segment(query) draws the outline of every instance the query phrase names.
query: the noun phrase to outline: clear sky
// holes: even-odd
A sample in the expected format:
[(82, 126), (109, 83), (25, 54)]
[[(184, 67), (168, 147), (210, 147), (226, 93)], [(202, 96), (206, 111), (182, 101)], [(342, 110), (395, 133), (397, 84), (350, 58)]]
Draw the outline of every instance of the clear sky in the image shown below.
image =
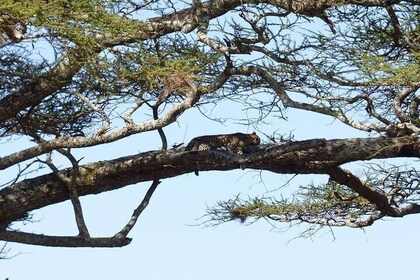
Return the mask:
[[(244, 197), (259, 195), (287, 195), (299, 186), (327, 179), (324, 177), (305, 175), (293, 180), (288, 187), (272, 192), (288, 180), (285, 175), (247, 170), (228, 172), (200, 172), (199, 176), (191, 174), (163, 180), (130, 236), (133, 240), (129, 246), (112, 249), (76, 249), (54, 248), (9, 244), (11, 259), (0, 260), (0, 279), (20, 280), (151, 279), (210, 280), (239, 279), (243, 280), (272, 279), (414, 279), (418, 276), (418, 253), (420, 249), (420, 216), (409, 216), (402, 219), (389, 219), (378, 222), (365, 230), (341, 228), (323, 230), (311, 239), (295, 238), (305, 229), (305, 225), (286, 230), (287, 224), (278, 224), (277, 229), (263, 220), (247, 226), (234, 221), (214, 228), (200, 225), (204, 220), (199, 218), (205, 213), (205, 207), (214, 205), (217, 201), (231, 199), (239, 193)], [(109, 236), (120, 230), (127, 221), (147, 190), (149, 183), (141, 183), (115, 191), (81, 198), (89, 230), (93, 236)], [(365, 137), (369, 135), (351, 129), (331, 119), (314, 114), (290, 110), (287, 121), (273, 118), (270, 123), (261, 127), (264, 132), (293, 133), (298, 140), (322, 137), (326, 138)], [(198, 135), (240, 132), (252, 132), (252, 128), (247, 128), (230, 121), (223, 125), (212, 122), (196, 112), (187, 112), (176, 123), (165, 129), (170, 144), (185, 142)], [(84, 157), (82, 163), (113, 158), (159, 148), (159, 138), (156, 132), (135, 136), (110, 144), (77, 151), (78, 157)], [(22, 230), (50, 234), (76, 235), (77, 231), (70, 202), (63, 203), (37, 210), (34, 217), (38, 222), (26, 225)], [(12, 144), (2, 143), (0, 147), (1, 156), (10, 149), (17, 150), (23, 146), (22, 141)], [(231, 104), (217, 109), (228, 116), (237, 109)], [(7, 170), (0, 173), (3, 178), (15, 175), (14, 170)], [(352, 165), (355, 170), (363, 167)]]

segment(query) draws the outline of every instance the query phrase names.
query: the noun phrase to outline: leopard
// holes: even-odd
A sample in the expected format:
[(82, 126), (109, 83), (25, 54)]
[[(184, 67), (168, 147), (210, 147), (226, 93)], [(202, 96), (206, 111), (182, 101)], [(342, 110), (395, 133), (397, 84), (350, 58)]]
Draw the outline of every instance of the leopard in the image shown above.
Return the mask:
[(194, 138), (189, 142), (185, 149), (187, 151), (198, 151), (215, 150), (231, 152), (238, 154), (242, 154), (247, 152), (254, 147), (258, 146), (260, 143), (260, 138), (254, 131), (252, 134), (238, 133), (229, 134), (211, 135), (207, 135)]

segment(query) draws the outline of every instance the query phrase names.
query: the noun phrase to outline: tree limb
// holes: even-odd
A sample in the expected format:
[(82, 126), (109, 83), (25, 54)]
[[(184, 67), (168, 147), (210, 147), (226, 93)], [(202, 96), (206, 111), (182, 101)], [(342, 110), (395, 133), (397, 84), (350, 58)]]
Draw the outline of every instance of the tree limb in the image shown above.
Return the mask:
[(24, 244), (44, 246), (57, 247), (122, 247), (127, 245), (131, 243), (131, 238), (118, 238), (114, 237), (94, 238), (83, 238), (79, 236), (51, 236), (40, 234), (27, 233), (23, 232), (6, 230), (7, 231), (0, 231), (0, 239), (4, 241), (11, 242), (16, 242)]
[(124, 228), (113, 237), (118, 238), (125, 238), (135, 225), (138, 219), (138, 218), (144, 210), (148, 205), (151, 198), (158, 185), (161, 183), (158, 179), (152, 181), (152, 183), (142, 201), (136, 209), (134, 210), (132, 215), (129, 221)]
[[(76, 181), (77, 191), (80, 196), (99, 193), (124, 187), (131, 184), (173, 177), (188, 173), (196, 172), (198, 161), (201, 171), (218, 170), (232, 170), (242, 168), (271, 171), (276, 173), (303, 174), (328, 174), (332, 168), (348, 162), (384, 158), (409, 157), (420, 157), (420, 139), (413, 137), (404, 137), (390, 138), (380, 137), (378, 138), (361, 138), (341, 140), (311, 140), (261, 146), (257, 151), (248, 154), (238, 155), (229, 152), (211, 151), (187, 152), (182, 149), (163, 151), (155, 151), (79, 166), (80, 173)], [(4, 189), (0, 190), (0, 228), (7, 226), (12, 222), (25, 216), (30, 211), (69, 199), (68, 191), (55, 174), (47, 174), (31, 179), (24, 180)], [(60, 171), (65, 174), (71, 172), (71, 168)]]
[(332, 167), (328, 173), (330, 175), (331, 179), (340, 184), (348, 186), (351, 189), (377, 206), (378, 210), (379, 210), (389, 216), (397, 216), (397, 212), (392, 208), (388, 201), (386, 194), (373, 189), (366, 185), (357, 177), (348, 171), (339, 167)]

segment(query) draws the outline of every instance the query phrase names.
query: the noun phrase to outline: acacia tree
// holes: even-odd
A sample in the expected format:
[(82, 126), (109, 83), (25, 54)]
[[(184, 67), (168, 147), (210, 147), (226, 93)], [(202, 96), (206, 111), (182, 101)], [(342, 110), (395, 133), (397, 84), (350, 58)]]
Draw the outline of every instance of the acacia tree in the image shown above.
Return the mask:
[[(4, 182), (0, 190), (0, 240), (38, 245), (72, 247), (117, 247), (129, 244), (131, 239), (127, 237), (161, 180), (188, 173), (215, 170), (225, 171), (243, 168), (286, 174), (326, 174), (330, 178), (325, 184), (302, 187), (297, 198), (289, 199), (264, 198), (222, 201), (208, 212), (211, 222), (265, 218), (273, 221), (293, 223), (303, 222), (319, 226), (365, 227), (384, 217), (399, 217), (420, 213), (420, 195), (419, 174), (414, 165), (384, 167), (373, 162), (367, 167), (364, 175), (357, 175), (343, 168), (343, 164), (365, 160), (384, 159), (388, 161), (402, 157), (418, 158), (420, 154), (420, 93), (420, 2), (412, 0), (281, 0), (139, 1), (124, 0), (34, 1), (5, 0), (0, 5), (1, 54), (0, 59), (0, 133), (4, 141), (28, 141), (32, 145), (0, 157), (1, 170), (18, 170), (12, 181)], [(264, 143), (244, 154), (235, 154), (228, 150), (188, 151), (182, 146), (167, 147), (173, 140), (164, 130), (188, 110), (197, 110), (206, 115), (206, 106), (219, 106), (234, 101), (247, 113), (246, 123), (263, 136)], [(151, 187), (125, 227), (110, 238), (91, 237), (85, 223), (79, 197), (122, 188), (130, 184), (151, 181)], [(289, 108), (326, 115), (366, 134), (366, 138), (342, 139), (310, 139), (301, 141), (275, 136), (274, 131), (263, 131), (260, 126), (267, 118), (286, 115)], [(78, 236), (50, 236), (25, 232), (21, 223), (31, 219), (31, 211), (71, 199), (79, 232)], [(162, 140), (161, 149), (86, 164), (73, 153), (79, 149), (102, 145), (155, 130)], [(52, 155), (57, 153), (66, 156), (69, 168), (59, 168)], [(47, 167), (51, 172), (37, 173), (41, 167)]]

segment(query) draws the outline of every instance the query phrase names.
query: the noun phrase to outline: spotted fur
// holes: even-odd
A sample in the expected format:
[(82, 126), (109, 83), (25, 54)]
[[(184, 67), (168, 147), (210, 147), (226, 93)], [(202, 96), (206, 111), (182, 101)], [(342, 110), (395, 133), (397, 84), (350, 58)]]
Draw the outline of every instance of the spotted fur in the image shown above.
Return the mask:
[(251, 146), (255, 146), (260, 144), (260, 139), (255, 132), (251, 134), (238, 133), (219, 135), (210, 135), (197, 137), (191, 140), (186, 147), (186, 151), (195, 151), (214, 150), (229, 151), (233, 152), (237, 154), (243, 154), (245, 149)]

